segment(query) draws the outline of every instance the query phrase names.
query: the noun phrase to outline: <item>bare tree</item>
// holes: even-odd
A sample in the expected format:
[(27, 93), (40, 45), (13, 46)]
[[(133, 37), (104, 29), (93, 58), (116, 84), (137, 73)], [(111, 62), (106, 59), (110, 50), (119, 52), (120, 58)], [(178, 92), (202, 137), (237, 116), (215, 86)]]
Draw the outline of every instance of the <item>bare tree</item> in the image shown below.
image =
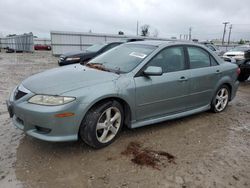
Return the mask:
[(118, 34), (119, 35), (124, 35), (124, 32), (123, 31), (119, 31)]
[(150, 26), (148, 24), (144, 24), (146, 25), (141, 26), (141, 36), (149, 36), (150, 32), (149, 31)]

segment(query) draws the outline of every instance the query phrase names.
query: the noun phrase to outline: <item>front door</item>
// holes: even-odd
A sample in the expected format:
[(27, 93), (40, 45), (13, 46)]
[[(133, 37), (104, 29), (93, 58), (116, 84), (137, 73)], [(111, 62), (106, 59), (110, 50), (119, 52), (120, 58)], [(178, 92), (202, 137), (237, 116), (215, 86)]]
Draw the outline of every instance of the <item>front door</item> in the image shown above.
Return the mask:
[(166, 48), (161, 51), (154, 57), (150, 60), (146, 67), (151, 66), (157, 66), (163, 68), (163, 74), (160, 76), (146, 76), (142, 75), (134, 78), (136, 87), (136, 114), (137, 120), (141, 120), (163, 116), (165, 115), (177, 113), (185, 110), (186, 106), (186, 102), (188, 94), (189, 79), (189, 72), (186, 67), (184, 52), (183, 48), (178, 46), (179, 47), (170, 47)]

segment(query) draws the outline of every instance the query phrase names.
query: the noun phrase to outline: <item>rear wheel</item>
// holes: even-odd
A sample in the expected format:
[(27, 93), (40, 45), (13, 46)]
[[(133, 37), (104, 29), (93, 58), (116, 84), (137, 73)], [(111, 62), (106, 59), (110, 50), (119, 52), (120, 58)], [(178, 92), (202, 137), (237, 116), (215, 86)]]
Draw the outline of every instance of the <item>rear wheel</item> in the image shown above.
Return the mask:
[(212, 111), (217, 113), (218, 112), (222, 112), (227, 107), (229, 100), (230, 95), (230, 91), (227, 85), (222, 85), (217, 91), (214, 97), (212, 102), (211, 109)]
[(124, 115), (123, 114), (123, 109), (121, 105), (121, 104), (116, 101), (109, 101), (97, 105), (92, 108), (86, 115), (81, 125), (80, 129), (79, 134), (82, 140), (89, 145), (95, 148), (101, 148), (106, 146), (112, 143), (115, 139), (121, 128), (123, 124)]
[(238, 80), (242, 82), (246, 81), (249, 77), (249, 75), (246, 75), (240, 74), (238, 78)]

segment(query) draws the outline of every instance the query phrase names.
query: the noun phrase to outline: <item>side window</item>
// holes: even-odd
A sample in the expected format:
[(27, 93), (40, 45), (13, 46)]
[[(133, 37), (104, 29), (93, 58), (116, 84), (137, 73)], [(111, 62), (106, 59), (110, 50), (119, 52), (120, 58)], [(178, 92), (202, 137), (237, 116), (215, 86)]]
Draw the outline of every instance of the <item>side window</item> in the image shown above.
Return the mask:
[(190, 66), (191, 69), (206, 67), (209, 67), (210, 65), (210, 58), (208, 53), (202, 49), (197, 47), (188, 47), (187, 50), (188, 50)]
[(159, 52), (156, 56), (151, 59), (147, 66), (156, 66), (161, 67), (164, 73), (169, 72), (173, 72), (183, 70), (185, 69), (185, 60), (184, 51), (182, 47), (169, 47), (171, 48), (167, 48)]

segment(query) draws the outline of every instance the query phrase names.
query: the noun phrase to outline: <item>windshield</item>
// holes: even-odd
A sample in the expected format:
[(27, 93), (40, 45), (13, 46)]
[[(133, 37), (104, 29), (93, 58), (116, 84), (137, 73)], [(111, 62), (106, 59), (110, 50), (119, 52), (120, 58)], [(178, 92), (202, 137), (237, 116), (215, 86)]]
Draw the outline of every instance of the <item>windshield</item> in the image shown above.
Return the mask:
[(92, 64), (96, 64), (101, 65), (107, 69), (115, 71), (120, 71), (118, 72), (125, 73), (129, 72), (132, 70), (138, 65), (152, 52), (157, 48), (156, 46), (136, 44), (124, 44), (108, 51), (105, 53), (97, 57), (90, 61), (87, 65)]
[(96, 52), (103, 48), (103, 47), (107, 45), (105, 44), (97, 44), (93, 45), (86, 49), (86, 51), (91, 52)]
[(240, 46), (236, 47), (230, 50), (231, 51), (243, 51), (250, 50), (250, 47), (244, 46)]

